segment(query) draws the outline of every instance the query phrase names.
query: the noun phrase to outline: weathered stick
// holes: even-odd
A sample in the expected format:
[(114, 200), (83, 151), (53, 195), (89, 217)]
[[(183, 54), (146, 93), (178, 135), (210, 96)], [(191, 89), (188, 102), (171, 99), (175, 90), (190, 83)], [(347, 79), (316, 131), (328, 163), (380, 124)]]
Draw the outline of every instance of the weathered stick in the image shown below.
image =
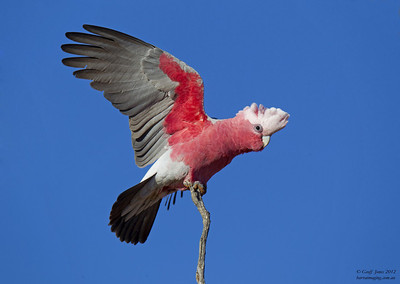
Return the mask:
[(203, 220), (203, 229), (200, 240), (199, 247), (199, 254), (197, 267), (196, 274), (196, 280), (198, 284), (205, 284), (205, 280), (204, 276), (205, 270), (205, 264), (206, 244), (209, 230), (210, 226), (210, 213), (206, 209), (204, 205), (200, 190), (195, 184), (195, 186), (191, 185), (190, 188), (191, 196), (193, 201), (201, 215)]

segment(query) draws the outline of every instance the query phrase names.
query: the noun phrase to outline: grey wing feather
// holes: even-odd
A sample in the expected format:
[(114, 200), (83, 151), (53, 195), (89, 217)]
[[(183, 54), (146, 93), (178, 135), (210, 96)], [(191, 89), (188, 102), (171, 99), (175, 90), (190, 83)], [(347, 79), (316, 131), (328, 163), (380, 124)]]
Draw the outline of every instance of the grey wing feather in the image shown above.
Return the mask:
[(78, 78), (92, 80), (91, 85), (96, 90), (104, 91), (104, 97), (124, 114), (129, 116), (129, 122), (132, 135), (132, 144), (135, 151), (135, 162), (140, 167), (144, 167), (152, 163), (162, 155), (166, 150), (168, 135), (164, 134), (163, 125), (164, 119), (172, 108), (174, 101), (174, 90), (178, 83), (171, 80), (159, 67), (159, 58), (164, 51), (139, 39), (110, 29), (89, 25), (83, 25), (84, 29), (94, 34), (75, 32), (66, 33), (66, 37), (80, 44), (66, 44), (61, 47), (66, 52), (84, 57), (66, 58), (62, 61), (65, 65), (81, 69), (72, 73)]

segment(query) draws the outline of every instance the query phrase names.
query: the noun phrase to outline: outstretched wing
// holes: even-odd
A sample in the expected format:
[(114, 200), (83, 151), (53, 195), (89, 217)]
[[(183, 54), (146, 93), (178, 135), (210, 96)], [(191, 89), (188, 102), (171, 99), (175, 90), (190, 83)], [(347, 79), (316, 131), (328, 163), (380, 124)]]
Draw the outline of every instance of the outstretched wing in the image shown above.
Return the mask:
[(105, 98), (124, 114), (129, 116), (129, 123), (132, 134), (132, 144), (135, 151), (135, 162), (140, 167), (144, 167), (152, 163), (166, 151), (168, 145), (180, 143), (197, 135), (207, 124), (211, 123), (204, 111), (203, 102), (203, 83), (201, 78), (195, 70), (170, 54), (154, 46), (134, 37), (106, 28), (90, 25), (84, 25), (83, 28), (93, 34), (74, 32), (66, 33), (67, 38), (79, 43), (61, 45), (64, 51), (81, 57), (66, 58), (62, 61), (65, 65), (82, 69), (72, 73), (78, 78), (92, 80), (91, 85), (96, 90), (104, 91)]

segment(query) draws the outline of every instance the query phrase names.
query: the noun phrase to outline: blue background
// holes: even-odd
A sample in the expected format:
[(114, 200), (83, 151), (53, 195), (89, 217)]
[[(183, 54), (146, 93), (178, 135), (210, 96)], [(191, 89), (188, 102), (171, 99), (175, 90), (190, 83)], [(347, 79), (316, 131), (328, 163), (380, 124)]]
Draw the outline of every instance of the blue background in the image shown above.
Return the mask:
[(71, 74), (73, 70), (62, 65), (61, 60), (65, 55), (59, 45), (69, 42), (63, 34), (68, 31), (81, 31), (84, 23), (106, 26), (134, 35), (171, 53), (197, 70), (205, 81), (205, 109), (210, 116), (226, 119), (253, 102), (281, 108), (292, 114), (288, 126), (272, 137), (270, 145), (262, 152), (240, 156), (210, 180), (205, 201), (212, 218), (206, 257), (206, 280), (211, 283), (360, 283), (358, 269), (397, 269), (396, 284), (400, 278), (400, 180), (399, 106), (400, 74), (400, 2), (388, 0), (284, 1), (95, 1), (23, 1), (3, 3), (0, 13), (0, 118), (1, 226), (0, 283), (193, 283), (201, 228), (201, 219), (187, 192), (169, 211), (161, 207), (147, 244), (134, 246), (119, 242), (107, 225), (109, 212), (118, 194), (139, 181), (146, 171), (135, 166), (127, 119), (85, 81), (75, 79)]

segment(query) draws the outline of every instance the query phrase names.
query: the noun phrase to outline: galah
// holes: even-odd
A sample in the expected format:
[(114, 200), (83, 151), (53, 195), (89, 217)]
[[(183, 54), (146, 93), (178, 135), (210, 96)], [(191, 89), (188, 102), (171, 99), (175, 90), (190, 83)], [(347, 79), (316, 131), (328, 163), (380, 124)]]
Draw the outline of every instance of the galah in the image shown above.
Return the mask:
[(75, 77), (91, 80), (90, 85), (95, 89), (103, 92), (105, 98), (122, 113), (128, 116), (136, 164), (141, 168), (153, 164), (140, 182), (119, 195), (111, 210), (110, 221), (111, 229), (121, 241), (134, 244), (143, 243), (147, 240), (162, 199), (170, 194), (186, 190), (192, 185), (197, 186), (204, 194), (208, 180), (216, 173), (230, 163), (235, 156), (252, 151), (261, 151), (268, 145), (271, 135), (285, 127), (290, 115), (278, 108), (266, 108), (262, 105), (251, 104), (238, 112), (235, 117), (228, 119), (213, 119), (205, 113), (203, 105), (203, 81), (199, 74), (192, 68), (172, 55), (144, 41), (120, 32), (106, 28), (85, 24), (82, 28), (91, 33), (67, 32), (66, 37), (81, 44), (66, 44), (61, 46), (63, 51), (80, 56), (62, 59), (65, 65), (81, 69), (74, 72)]

